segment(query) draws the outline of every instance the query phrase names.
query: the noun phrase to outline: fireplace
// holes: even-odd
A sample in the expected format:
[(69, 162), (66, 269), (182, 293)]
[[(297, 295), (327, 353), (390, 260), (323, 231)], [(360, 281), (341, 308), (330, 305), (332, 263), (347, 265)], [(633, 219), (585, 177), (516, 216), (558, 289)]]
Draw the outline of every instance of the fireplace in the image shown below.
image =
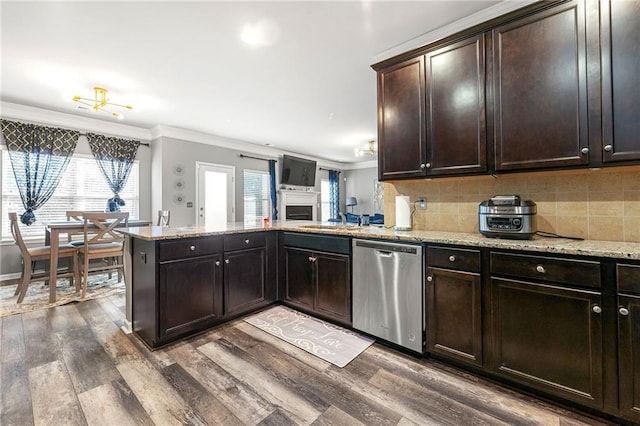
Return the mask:
[(314, 221), (318, 220), (317, 215), (319, 193), (315, 192), (288, 190), (280, 190), (279, 193), (280, 210), (281, 219), (290, 220), (305, 220)]
[(296, 205), (289, 205), (284, 207), (286, 208), (285, 216), (285, 220), (313, 220), (313, 206), (309, 205), (308, 206)]

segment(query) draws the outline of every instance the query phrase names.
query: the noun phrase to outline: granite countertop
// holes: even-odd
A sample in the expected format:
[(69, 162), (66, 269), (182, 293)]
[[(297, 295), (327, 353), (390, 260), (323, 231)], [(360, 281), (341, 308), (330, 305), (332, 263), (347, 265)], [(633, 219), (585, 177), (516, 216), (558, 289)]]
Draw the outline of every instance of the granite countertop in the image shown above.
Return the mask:
[(515, 240), (488, 238), (478, 233), (467, 233), (428, 231), (397, 231), (393, 229), (376, 226), (365, 226), (334, 224), (323, 222), (311, 223), (307, 221), (276, 221), (267, 225), (260, 223), (229, 223), (223, 226), (211, 227), (200, 226), (172, 227), (149, 226), (145, 227), (131, 227), (121, 231), (133, 237), (151, 241), (262, 231), (279, 230), (331, 235), (341, 235), (360, 238), (386, 239), (407, 242), (421, 242), (530, 251), (574, 255), (640, 260), (640, 243), (589, 240), (581, 241), (559, 238), (541, 237), (537, 236), (529, 240)]

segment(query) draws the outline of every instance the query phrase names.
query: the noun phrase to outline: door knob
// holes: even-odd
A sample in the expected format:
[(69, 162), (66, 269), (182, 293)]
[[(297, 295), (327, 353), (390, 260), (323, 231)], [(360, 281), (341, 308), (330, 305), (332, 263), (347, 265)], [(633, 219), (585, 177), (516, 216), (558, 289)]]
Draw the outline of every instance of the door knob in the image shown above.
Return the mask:
[(613, 146), (609, 144), (604, 146), (604, 151), (609, 152), (611, 152), (613, 150)]
[(428, 282), (432, 282), (433, 281), (433, 277), (432, 276), (428, 276), (427, 279)]
[(196, 246), (195, 245), (191, 245), (189, 248), (190, 251), (194, 251), (196, 250)]
[(228, 264), (229, 264), (229, 259), (225, 259), (225, 263)]
[(602, 312), (602, 308), (599, 306), (597, 305), (595, 305), (592, 307), (592, 311), (597, 314), (600, 314)]
[(619, 310), (620, 315), (624, 316), (628, 316), (629, 315), (629, 311), (628, 309), (624, 307), (620, 307)]
[(536, 265), (536, 271), (543, 274), (547, 272), (546, 271), (545, 269), (542, 265), (538, 265), (537, 267)]
[(448, 257), (449, 261), (454, 262), (456, 259), (457, 258), (453, 255), (452, 255)]
[(581, 149), (581, 153), (585, 155), (589, 153), (589, 148), (585, 148), (587, 147)]

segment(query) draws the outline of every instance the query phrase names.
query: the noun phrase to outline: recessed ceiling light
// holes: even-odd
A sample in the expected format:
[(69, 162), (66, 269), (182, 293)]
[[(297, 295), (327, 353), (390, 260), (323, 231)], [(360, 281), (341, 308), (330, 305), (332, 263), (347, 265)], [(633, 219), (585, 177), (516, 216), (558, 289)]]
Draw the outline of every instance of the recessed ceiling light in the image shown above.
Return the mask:
[(257, 46), (255, 47), (270, 45), (274, 44), (277, 40), (279, 35), (279, 30), (277, 25), (269, 19), (263, 19), (252, 23), (245, 24), (241, 32), (240, 38), (245, 43), (251, 46)]

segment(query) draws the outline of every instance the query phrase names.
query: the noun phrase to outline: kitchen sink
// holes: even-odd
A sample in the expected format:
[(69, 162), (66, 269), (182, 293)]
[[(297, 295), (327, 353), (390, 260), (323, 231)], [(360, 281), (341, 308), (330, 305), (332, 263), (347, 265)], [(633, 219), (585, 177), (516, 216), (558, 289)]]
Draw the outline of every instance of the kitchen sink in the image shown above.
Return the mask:
[(333, 224), (314, 224), (310, 225), (302, 225), (301, 228), (306, 228), (324, 230), (353, 230), (360, 229), (360, 226), (355, 225)]

